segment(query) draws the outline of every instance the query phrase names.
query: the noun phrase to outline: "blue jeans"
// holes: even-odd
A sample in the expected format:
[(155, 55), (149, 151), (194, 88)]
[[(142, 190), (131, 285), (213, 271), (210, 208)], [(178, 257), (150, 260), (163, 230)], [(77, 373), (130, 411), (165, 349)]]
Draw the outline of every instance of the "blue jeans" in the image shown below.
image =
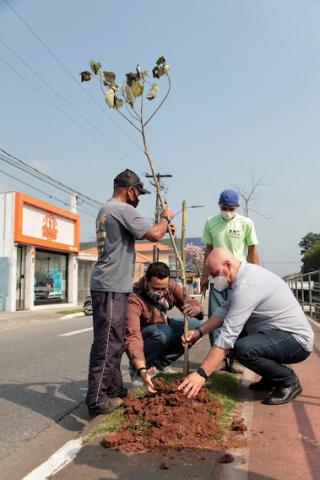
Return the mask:
[(269, 329), (258, 333), (239, 337), (234, 346), (233, 353), (235, 358), (243, 365), (264, 378), (280, 386), (291, 386), (297, 378), (293, 370), (282, 364), (287, 364), (298, 363), (306, 359), (311, 353), (305, 350), (295, 339), (291, 333), (285, 331)]
[[(142, 327), (141, 331), (144, 343), (144, 352), (147, 368), (158, 365), (164, 367), (169, 365), (178, 359), (183, 354), (184, 350), (181, 339), (184, 331), (184, 324), (182, 319), (168, 319), (168, 324), (153, 324)], [(192, 318), (188, 320), (189, 329), (192, 330), (201, 325), (202, 321)]]

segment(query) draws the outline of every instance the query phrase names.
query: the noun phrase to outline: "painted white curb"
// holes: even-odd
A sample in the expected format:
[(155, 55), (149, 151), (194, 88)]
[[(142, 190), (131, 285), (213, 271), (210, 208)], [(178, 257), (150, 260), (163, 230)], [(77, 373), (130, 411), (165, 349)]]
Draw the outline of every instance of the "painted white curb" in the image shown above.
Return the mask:
[(49, 459), (27, 475), (21, 480), (45, 480), (51, 475), (55, 474), (70, 463), (76, 456), (80, 450), (82, 446), (82, 438), (77, 439), (69, 441), (61, 448), (54, 453)]
[(76, 318), (77, 317), (81, 317), (86, 316), (84, 312), (77, 312), (79, 313), (74, 313), (68, 314), (62, 317), (60, 317), (60, 320)]

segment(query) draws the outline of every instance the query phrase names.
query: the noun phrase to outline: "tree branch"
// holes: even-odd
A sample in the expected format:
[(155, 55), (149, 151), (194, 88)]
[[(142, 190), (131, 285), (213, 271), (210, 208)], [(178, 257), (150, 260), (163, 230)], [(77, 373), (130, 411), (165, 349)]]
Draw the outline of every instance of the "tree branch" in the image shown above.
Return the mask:
[(168, 79), (168, 90), (165, 96), (161, 102), (155, 110), (144, 124), (144, 128), (147, 125), (156, 114), (161, 107), (164, 103), (168, 96), (171, 90), (171, 80), (169, 74), (166, 74), (166, 75)]

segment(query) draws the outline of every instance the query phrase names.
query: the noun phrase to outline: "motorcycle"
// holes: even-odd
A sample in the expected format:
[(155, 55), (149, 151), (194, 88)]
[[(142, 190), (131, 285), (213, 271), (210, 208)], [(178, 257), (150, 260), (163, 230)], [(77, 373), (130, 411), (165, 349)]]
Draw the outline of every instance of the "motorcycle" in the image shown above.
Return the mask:
[(83, 308), (85, 315), (92, 315), (93, 311), (92, 305), (92, 301), (91, 296), (87, 296), (85, 299), (83, 306)]

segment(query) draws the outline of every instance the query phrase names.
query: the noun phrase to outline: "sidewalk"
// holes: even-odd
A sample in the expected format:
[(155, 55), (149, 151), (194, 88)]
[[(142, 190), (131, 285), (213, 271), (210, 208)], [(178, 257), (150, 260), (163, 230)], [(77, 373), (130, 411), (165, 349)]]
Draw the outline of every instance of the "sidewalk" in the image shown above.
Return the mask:
[(72, 306), (68, 307), (61, 305), (55, 305), (54, 307), (46, 308), (42, 308), (30, 310), (22, 310), (14, 312), (0, 312), (0, 330), (14, 329), (20, 326), (30, 325), (44, 322), (52, 320), (57, 320), (63, 317), (67, 313), (60, 313), (64, 311), (74, 310), (82, 306), (76, 307)]
[[(233, 451), (235, 462), (228, 464), (218, 464), (216, 460), (221, 453), (214, 453), (203, 450), (150, 452), (139, 454), (126, 454), (101, 448), (98, 438), (84, 447), (73, 461), (66, 468), (50, 478), (54, 480), (73, 480), (73, 478), (91, 480), (133, 480), (137, 479), (152, 480), (186, 480), (190, 479), (213, 480), (320, 480), (320, 327), (314, 325), (316, 335), (315, 350), (305, 362), (294, 366), (303, 386), (303, 393), (289, 404), (277, 406), (266, 406), (259, 403), (263, 395), (251, 392), (247, 387), (248, 379), (252, 379), (253, 373), (246, 370), (241, 388), (242, 412), (248, 427), (248, 449)], [(205, 356), (209, 347), (207, 339), (203, 339), (190, 352), (191, 368), (195, 368)]]

